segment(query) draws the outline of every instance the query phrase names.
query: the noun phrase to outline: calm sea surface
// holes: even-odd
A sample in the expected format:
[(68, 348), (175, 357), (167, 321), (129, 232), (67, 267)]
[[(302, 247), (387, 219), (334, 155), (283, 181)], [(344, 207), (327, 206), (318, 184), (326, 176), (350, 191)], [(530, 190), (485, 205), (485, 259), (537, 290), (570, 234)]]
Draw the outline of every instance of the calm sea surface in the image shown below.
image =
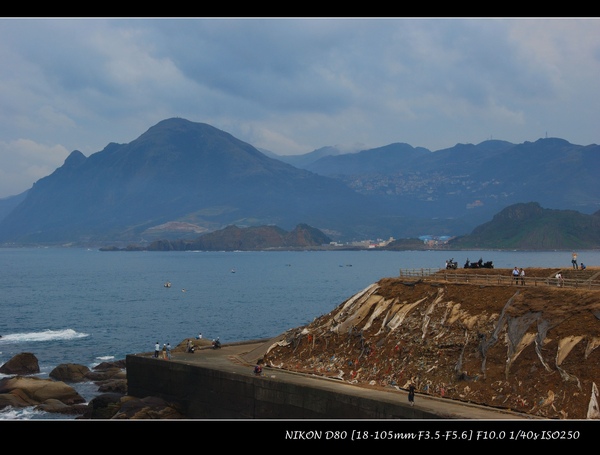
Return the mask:
[[(153, 351), (155, 342), (177, 344), (185, 338), (202, 333), (205, 338), (219, 338), (223, 343), (276, 336), (291, 328), (305, 325), (317, 317), (330, 312), (348, 298), (381, 278), (397, 276), (400, 268), (444, 268), (445, 260), (453, 257), (461, 267), (466, 259), (493, 261), (496, 268), (531, 267), (571, 267), (571, 252), (419, 251), (395, 252), (377, 251), (267, 252), (102, 252), (90, 249), (64, 248), (0, 248), (0, 365), (20, 352), (31, 352), (38, 358), (41, 371), (39, 377), (47, 378), (51, 370), (61, 363), (79, 363), (91, 368), (103, 361), (124, 359), (127, 354)], [(0, 419), (53, 419), (58, 417), (29, 410), (5, 409), (0, 411)], [(578, 251), (578, 260), (592, 266), (600, 265), (600, 251)], [(97, 387), (89, 383), (75, 386), (88, 401), (96, 394)], [(168, 280), (171, 288), (163, 286)]]

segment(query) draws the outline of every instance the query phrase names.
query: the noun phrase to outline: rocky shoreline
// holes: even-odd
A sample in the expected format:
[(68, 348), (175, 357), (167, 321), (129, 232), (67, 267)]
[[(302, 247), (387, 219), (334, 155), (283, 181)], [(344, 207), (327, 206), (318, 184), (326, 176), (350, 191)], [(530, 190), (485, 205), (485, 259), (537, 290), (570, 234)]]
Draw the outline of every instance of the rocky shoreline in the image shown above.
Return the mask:
[[(157, 397), (136, 398), (127, 395), (126, 359), (109, 362), (104, 362), (91, 369), (83, 365), (70, 363), (60, 364), (50, 372), (48, 379), (30, 376), (40, 372), (38, 360), (34, 354), (25, 352), (16, 355), (0, 367), (0, 373), (8, 376), (0, 380), (0, 410), (10, 406), (16, 408), (33, 407), (37, 410), (71, 416), (77, 419), (185, 419), (179, 406)], [(88, 402), (74, 389), (73, 384), (92, 381), (98, 386), (99, 395)], [(185, 339), (172, 350), (176, 352), (185, 350), (189, 339)], [(200, 340), (204, 343), (210, 344), (210, 340)], [(199, 340), (193, 341), (197, 345)]]

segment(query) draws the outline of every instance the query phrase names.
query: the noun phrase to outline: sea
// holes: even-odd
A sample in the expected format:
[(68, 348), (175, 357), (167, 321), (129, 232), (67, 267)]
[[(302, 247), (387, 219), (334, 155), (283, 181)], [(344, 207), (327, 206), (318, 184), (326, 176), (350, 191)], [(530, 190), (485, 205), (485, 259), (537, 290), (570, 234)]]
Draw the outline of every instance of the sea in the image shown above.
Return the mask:
[[(571, 251), (528, 252), (524, 251), (384, 251), (375, 249), (356, 251), (315, 251), (225, 252), (193, 251), (179, 252), (101, 251), (97, 249), (59, 247), (0, 248), (0, 366), (22, 351), (33, 353), (39, 361), (41, 378), (48, 378), (51, 371), (61, 363), (77, 363), (93, 368), (102, 362), (123, 359), (129, 354), (153, 351), (155, 343), (177, 345), (184, 339), (202, 334), (204, 338), (219, 339), (223, 343), (269, 338), (309, 323), (316, 318), (332, 311), (347, 299), (382, 278), (398, 276), (400, 269), (443, 269), (448, 258), (457, 261), (460, 268), (465, 261), (491, 260), (496, 268), (531, 267), (571, 267)], [(78, 417), (46, 413), (30, 408), (10, 408), (0, 409), (0, 420), (69, 420)], [(578, 251), (578, 261), (594, 267), (600, 264), (600, 251)], [(73, 385), (87, 401), (98, 395), (97, 386), (90, 381)]]

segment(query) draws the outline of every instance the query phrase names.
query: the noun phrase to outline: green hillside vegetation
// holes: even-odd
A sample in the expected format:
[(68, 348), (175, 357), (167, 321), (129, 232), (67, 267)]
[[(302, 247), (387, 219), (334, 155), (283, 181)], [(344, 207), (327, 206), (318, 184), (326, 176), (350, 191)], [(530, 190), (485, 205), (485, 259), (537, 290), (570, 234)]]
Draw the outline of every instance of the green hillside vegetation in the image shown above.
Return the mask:
[(288, 232), (277, 226), (259, 226), (242, 228), (232, 225), (220, 230), (205, 234), (193, 240), (158, 240), (150, 244), (147, 249), (151, 251), (192, 251), (196, 250), (209, 251), (239, 251), (277, 249), (307, 249), (317, 247), (330, 243), (331, 239), (319, 230), (305, 224), (298, 224), (294, 230)]
[(572, 210), (566, 210), (544, 209), (536, 202), (514, 204), (508, 207), (494, 216), (492, 220), (475, 228), (470, 234), (452, 239), (447, 243), (450, 248), (467, 249), (508, 249), (531, 250), (578, 249), (593, 249), (600, 248), (600, 212), (588, 215)]

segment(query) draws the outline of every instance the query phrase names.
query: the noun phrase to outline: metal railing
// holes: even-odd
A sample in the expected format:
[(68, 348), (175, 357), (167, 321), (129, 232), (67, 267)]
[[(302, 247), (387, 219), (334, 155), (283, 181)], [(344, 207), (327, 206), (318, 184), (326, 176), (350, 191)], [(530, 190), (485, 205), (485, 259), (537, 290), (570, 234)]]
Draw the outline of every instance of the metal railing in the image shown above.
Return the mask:
[[(496, 274), (485, 274), (453, 272), (449, 273), (445, 269), (441, 269), (421, 268), (423, 269), (400, 269), (399, 278), (424, 279), (428, 281), (444, 281), (456, 283), (486, 285), (491, 285), (508, 286), (512, 285), (523, 286), (521, 279), (516, 279), (512, 276)], [(590, 277), (578, 278), (564, 278), (560, 280), (554, 277), (525, 277), (524, 286), (549, 286), (569, 288), (600, 290), (600, 280), (597, 279), (599, 274), (596, 274)]]

